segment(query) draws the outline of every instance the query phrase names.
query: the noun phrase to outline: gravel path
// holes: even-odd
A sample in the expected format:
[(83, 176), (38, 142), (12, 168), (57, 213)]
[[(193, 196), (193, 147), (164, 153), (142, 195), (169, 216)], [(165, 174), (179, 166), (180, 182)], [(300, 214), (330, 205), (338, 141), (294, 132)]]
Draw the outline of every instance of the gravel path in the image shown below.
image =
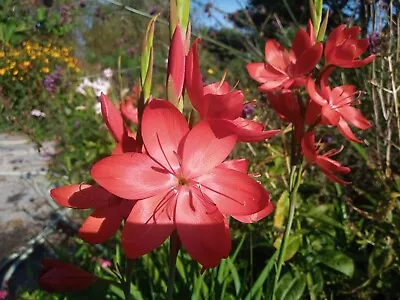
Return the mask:
[(48, 162), (51, 157), (51, 153), (54, 151), (51, 143), (44, 143), (43, 148), (40, 154), (27, 137), (19, 135), (0, 134), (0, 242), (0, 260), (6, 257), (26, 244), (27, 241), (38, 233), (50, 221), (50, 214), (53, 210), (46, 199), (50, 186), (45, 176)]

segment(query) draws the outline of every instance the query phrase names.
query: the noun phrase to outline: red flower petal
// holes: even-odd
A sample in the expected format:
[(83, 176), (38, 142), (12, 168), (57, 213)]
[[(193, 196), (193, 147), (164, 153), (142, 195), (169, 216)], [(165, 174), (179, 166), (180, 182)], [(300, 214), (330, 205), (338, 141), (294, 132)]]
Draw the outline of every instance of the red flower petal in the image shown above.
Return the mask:
[(329, 35), (326, 42), (324, 55), (327, 62), (331, 61), (332, 54), (336, 47), (336, 42), (343, 34), (344, 29), (345, 31), (346, 25), (342, 24), (344, 25), (340, 25), (333, 30)]
[(142, 135), (145, 147), (149, 155), (168, 170), (172, 172), (180, 168), (179, 159), (177, 155), (178, 150), (178, 146), (183, 137), (188, 133), (189, 129), (186, 119), (184, 117), (174, 105), (167, 101), (154, 99), (146, 107), (143, 114), (142, 125)]
[(305, 133), (302, 139), (301, 144), (302, 151), (304, 155), (310, 163), (314, 163), (316, 161), (317, 155), (314, 145), (315, 140), (315, 136), (313, 131), (310, 131)]
[(318, 43), (311, 47), (306, 50), (298, 57), (294, 66), (294, 76), (300, 76), (308, 73), (312, 71), (321, 58), (323, 50), (323, 47), (321, 43)]
[(122, 221), (122, 217), (119, 210), (119, 205), (114, 205), (106, 208), (96, 209), (86, 220), (82, 225), (79, 230), (78, 234), (81, 239), (89, 243), (94, 244), (103, 243), (114, 235), (118, 230), (120, 226)]
[(96, 163), (91, 170), (91, 174), (94, 180), (100, 185), (109, 191), (113, 194), (125, 199), (129, 199), (138, 200), (150, 197), (166, 190), (176, 184), (176, 178), (166, 170), (155, 162), (147, 155), (139, 153), (125, 153), (125, 154), (110, 156), (103, 159)]
[(229, 255), (231, 248), (231, 242), (229, 228), (227, 224), (226, 219), (210, 201), (204, 198), (199, 191), (193, 188), (182, 187), (179, 192), (176, 209), (176, 227), (183, 246), (194, 259), (207, 268), (215, 267), (221, 260)]
[(192, 178), (208, 172), (223, 162), (230, 153), (235, 145), (237, 140), (236, 135), (229, 134), (229, 121), (223, 120), (212, 120), (212, 128), (210, 123), (204, 121), (199, 123), (191, 130), (187, 136), (183, 146), (182, 163), (182, 167), (185, 178)]
[(299, 29), (297, 32), (292, 45), (292, 49), (295, 54), (295, 55), (298, 59), (304, 51), (313, 46), (312, 42), (308, 33), (302, 29)]
[(266, 41), (265, 48), (265, 55), (267, 62), (273, 66), (273, 67), (278, 69), (282, 71), (286, 70), (289, 64), (289, 59), (288, 54), (285, 48), (278, 42), (275, 40), (271, 39)]
[[(237, 216), (231, 216), (235, 219), (243, 223), (253, 223), (258, 221), (269, 215), (273, 212), (274, 208), (274, 206), (272, 202), (268, 202), (268, 203), (265, 207), (265, 208), (260, 211), (249, 215)], [(269, 197), (268, 193), (265, 197)]]
[(248, 166), (248, 161), (245, 159), (236, 159), (234, 160), (229, 160), (224, 162), (217, 167), (222, 168), (226, 168), (238, 171), (247, 174)]
[(238, 118), (232, 121), (235, 126), (232, 131), (238, 136), (238, 140), (244, 142), (256, 142), (271, 138), (280, 132), (280, 130), (273, 130), (263, 131), (263, 125), (260, 123), (251, 120), (247, 120), (243, 118)]
[(339, 122), (337, 127), (342, 135), (347, 139), (354, 142), (358, 143), (362, 143), (362, 141), (357, 138), (351, 130), (346, 121), (342, 118), (341, 118)]
[(105, 123), (116, 141), (119, 142), (127, 135), (127, 132), (121, 115), (106, 95), (101, 94), (100, 98), (102, 114)]
[(119, 199), (101, 187), (97, 186), (93, 186), (86, 184), (74, 184), (52, 189), (50, 193), (51, 198), (59, 205), (65, 207), (81, 209), (85, 209), (92, 208), (94, 209), (106, 207), (111, 203), (116, 202), (114, 201)]
[(249, 215), (260, 211), (269, 203), (269, 197), (261, 185), (246, 174), (232, 169), (216, 168), (209, 173), (195, 179), (201, 186), (201, 191), (211, 199), (216, 204), (218, 208), (223, 214), (234, 215)]
[(126, 255), (130, 258), (137, 258), (147, 253), (160, 246), (165, 240), (172, 233), (175, 228), (174, 220), (176, 201), (176, 193), (171, 190), (170, 191), (158, 194), (150, 198), (138, 201), (132, 209), (124, 226), (122, 233), (122, 244)]
[(307, 92), (311, 99), (321, 106), (323, 106), (328, 103), (327, 99), (326, 99), (317, 92), (315, 83), (311, 77), (309, 77), (307, 82), (306, 87)]
[(286, 76), (283, 72), (275, 69), (271, 66), (267, 64), (263, 63), (248, 63), (246, 67), (249, 74), (253, 79), (260, 83), (264, 83), (267, 81), (273, 81)]
[(360, 111), (353, 107), (349, 106), (344, 106), (339, 109), (339, 111), (342, 116), (346, 121), (360, 129), (364, 130), (368, 129), (372, 127), (371, 123), (364, 117)]
[(217, 82), (204, 86), (204, 95), (209, 94), (219, 95), (223, 95), (228, 93), (230, 92), (230, 88), (228, 83), (227, 82), (223, 82), (221, 85), (221, 82)]
[(204, 103), (204, 115), (201, 115), (202, 119), (224, 119), (233, 120), (237, 118), (241, 115), (243, 108), (243, 100), (244, 94), (240, 91), (235, 91), (225, 94), (221, 95), (209, 94), (205, 95), (202, 100)]

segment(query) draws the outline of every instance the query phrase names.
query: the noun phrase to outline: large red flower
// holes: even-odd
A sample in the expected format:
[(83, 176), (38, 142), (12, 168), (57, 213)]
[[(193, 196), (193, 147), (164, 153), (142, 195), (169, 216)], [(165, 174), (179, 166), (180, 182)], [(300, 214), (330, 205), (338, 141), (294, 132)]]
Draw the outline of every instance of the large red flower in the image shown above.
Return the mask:
[(324, 52), (326, 64), (346, 68), (354, 68), (361, 67), (373, 61), (375, 55), (371, 55), (363, 59), (356, 59), (360, 56), (367, 50), (369, 44), (368, 39), (358, 39), (360, 32), (360, 27), (355, 26), (355, 27), (346, 28), (346, 25), (340, 25), (334, 29), (328, 37), (325, 48), (325, 52)]
[(227, 128), (233, 133), (237, 135), (239, 141), (250, 142), (261, 141), (272, 137), (277, 134), (280, 130), (274, 130), (264, 131), (264, 126), (260, 123), (245, 119), (241, 117), (243, 109), (243, 93), (238, 90), (231, 90), (227, 82), (217, 82), (203, 87), (203, 81), (200, 70), (197, 46), (199, 42), (198, 38), (189, 51), (186, 61), (186, 65), (185, 86), (193, 106), (198, 112), (202, 120), (216, 120), (221, 119), (226, 120)]
[(309, 29), (309, 33), (299, 28), (290, 51), (286, 50), (280, 43), (272, 39), (266, 41), (265, 48), (265, 57), (267, 62), (255, 63), (251, 63), (247, 65), (247, 69), (250, 76), (262, 85), (258, 89), (263, 92), (273, 91), (280, 88), (296, 88), (304, 85), (306, 80), (306, 74), (312, 71), (322, 56), (323, 47), (321, 43), (315, 43), (315, 37), (312, 29)]
[(79, 291), (87, 289), (91, 285), (95, 283), (99, 278), (71, 264), (56, 260), (42, 260), (43, 269), (39, 277), (39, 284), (41, 288), (50, 292), (62, 292)]
[(115, 234), (120, 227), (122, 221), (127, 218), (131, 209), (135, 202), (122, 199), (110, 193), (101, 187), (97, 186), (93, 186), (86, 184), (74, 184), (52, 189), (50, 195), (55, 202), (61, 206), (70, 208), (81, 209), (93, 209), (92, 213), (85, 221), (80, 228), (78, 234), (80, 238), (89, 243), (95, 244), (104, 242)]
[(269, 204), (269, 196), (262, 186), (245, 173), (226, 166), (222, 164), (233, 148), (238, 138), (229, 132), (229, 122), (224, 120), (202, 121), (189, 131), (188, 125), (183, 115), (171, 103), (161, 100), (152, 100), (147, 106), (143, 114), (142, 133), (146, 153), (127, 153), (104, 158), (93, 166), (91, 173), (96, 182), (113, 194), (123, 198), (137, 201), (133, 207), (125, 224), (122, 235), (122, 244), (128, 257), (136, 258), (152, 250), (162, 244), (171, 233), (176, 230), (183, 245), (192, 257), (198, 261), (205, 267), (212, 267), (218, 264), (221, 259), (228, 256), (231, 247), (230, 236), (226, 215), (247, 216), (264, 210)]
[(312, 100), (320, 107), (320, 111), (322, 122), (331, 125), (336, 126), (345, 138), (351, 141), (362, 143), (352, 132), (348, 124), (349, 123), (358, 128), (364, 130), (369, 128), (372, 126), (368, 120), (362, 115), (360, 111), (353, 107), (352, 104), (357, 104), (358, 101), (355, 97), (356, 93), (354, 85), (345, 85), (336, 87), (331, 90), (327, 83), (327, 76), (323, 76), (321, 80), (321, 88), (317, 89), (314, 81), (310, 78), (307, 83), (307, 91)]
[(330, 157), (339, 153), (343, 150), (341, 149), (333, 149), (323, 154), (319, 154), (322, 149), (321, 148), (322, 144), (315, 145), (315, 135), (313, 131), (305, 132), (301, 143), (302, 151), (304, 155), (311, 164), (316, 164), (321, 170), (331, 181), (343, 184), (349, 184), (350, 182), (345, 181), (340, 178), (336, 176), (336, 173), (341, 174), (348, 174), (351, 170), (347, 167), (342, 166), (340, 163), (330, 158)]

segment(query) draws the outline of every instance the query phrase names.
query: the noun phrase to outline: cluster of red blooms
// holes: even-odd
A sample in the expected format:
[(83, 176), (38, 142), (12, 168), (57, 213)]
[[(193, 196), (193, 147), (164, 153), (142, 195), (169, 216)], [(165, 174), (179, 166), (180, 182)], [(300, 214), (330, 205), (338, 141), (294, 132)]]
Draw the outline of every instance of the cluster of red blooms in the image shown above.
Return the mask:
[[(370, 128), (371, 124), (365, 118), (353, 105), (358, 103), (359, 94), (353, 85), (344, 85), (331, 88), (328, 83), (330, 74), (336, 67), (349, 68), (355, 68), (363, 66), (373, 61), (375, 55), (371, 55), (364, 59), (357, 59), (368, 49), (368, 39), (358, 39), (360, 32), (360, 27), (347, 28), (343, 24), (334, 29), (328, 37), (324, 47), (321, 42), (316, 42), (314, 29), (310, 21), (306, 31), (301, 29), (297, 32), (290, 50), (285, 49), (275, 40), (267, 40), (265, 48), (266, 63), (251, 63), (247, 65), (248, 72), (253, 79), (260, 83), (259, 90), (267, 95), (270, 105), (278, 114), (281, 119), (293, 124), (296, 139), (301, 145), (301, 152), (311, 164), (316, 164), (330, 180), (340, 183), (348, 183), (336, 175), (349, 173), (350, 169), (329, 158), (343, 149), (333, 149), (321, 155), (321, 143), (315, 143), (315, 126), (320, 125), (336, 126), (342, 135), (347, 139), (354, 142), (361, 142), (350, 129), (349, 124), (363, 130)], [(311, 76), (324, 53), (325, 65), (318, 73), (316, 82)], [(306, 93), (303, 93), (301, 88), (305, 88)]]
[[(111, 155), (97, 162), (91, 170), (91, 175), (98, 185), (76, 184), (53, 189), (50, 196), (61, 206), (80, 209), (93, 209), (92, 213), (80, 228), (79, 235), (83, 240), (94, 244), (104, 242), (116, 233), (122, 225), (122, 246), (128, 258), (137, 258), (157, 248), (174, 232), (190, 255), (207, 269), (213, 267), (230, 254), (231, 241), (227, 217), (231, 217), (245, 223), (255, 222), (270, 214), (273, 208), (268, 192), (256, 181), (247, 174), (248, 165), (246, 159), (226, 160), (237, 142), (252, 142), (261, 141), (276, 135), (280, 130), (265, 131), (262, 124), (242, 118), (244, 96), (240, 90), (231, 89), (228, 83), (223, 81), (204, 86), (199, 64), (198, 49), (198, 39), (187, 52), (179, 24), (172, 38), (168, 64), (167, 84), (169, 96), (179, 100), (185, 90), (200, 119), (191, 129), (182, 112), (169, 101), (161, 99), (149, 99), (140, 121), (129, 99), (121, 105), (121, 114), (104, 94), (100, 97), (104, 121), (117, 144)], [(307, 31), (299, 29), (290, 52), (274, 40), (267, 40), (265, 50), (267, 63), (252, 63), (247, 66), (250, 76), (262, 84), (259, 89), (267, 94), (271, 105), (282, 119), (293, 124), (296, 138), (308, 162), (317, 164), (331, 180), (344, 183), (335, 173), (347, 173), (351, 171), (330, 158), (338, 149), (321, 154), (315, 145), (314, 130), (316, 125), (323, 124), (336, 126), (347, 139), (358, 142), (347, 123), (366, 130), (371, 124), (352, 106), (356, 101), (355, 87), (348, 85), (330, 88), (328, 84), (328, 78), (334, 66), (348, 68), (359, 67), (372, 61), (373, 55), (361, 61), (356, 59), (367, 49), (368, 41), (357, 39), (359, 28), (340, 26), (333, 31), (327, 40), (324, 54), (326, 65), (321, 72), (317, 83), (309, 76), (320, 60), (323, 52), (323, 45), (315, 41), (315, 32), (310, 24)], [(54, 286), (51, 281), (55, 274), (62, 273), (64, 277), (81, 278), (80, 283), (72, 282), (68, 289), (82, 289), (97, 279), (82, 270), (77, 270), (70, 265), (51, 262), (41, 278), (42, 285), (48, 289), (63, 290), (65, 286)], [(134, 123), (140, 122), (140, 139), (125, 125), (124, 118)], [(305, 87), (309, 96), (305, 102), (293, 90)]]
[[(268, 193), (261, 184), (247, 174), (248, 162), (244, 159), (226, 160), (237, 142), (242, 141), (251, 142), (264, 140), (277, 134), (279, 130), (264, 131), (264, 125), (241, 117), (244, 103), (242, 91), (232, 89), (223, 81), (204, 86), (200, 71), (197, 40), (186, 54), (180, 28), (178, 25), (171, 43), (167, 80), (174, 89), (173, 94), (179, 99), (185, 88), (193, 106), (198, 112), (200, 121), (191, 128), (184, 116), (171, 102), (161, 99), (150, 99), (144, 109), (140, 124), (140, 135), (143, 143), (138, 142), (134, 133), (124, 124), (124, 118), (134, 122), (138, 119), (129, 99), (120, 106), (122, 114), (104, 94), (100, 98), (104, 121), (117, 144), (111, 155), (97, 162), (91, 169), (91, 175), (98, 185), (76, 184), (65, 186), (51, 190), (51, 197), (61, 206), (79, 209), (94, 209), (80, 228), (79, 235), (84, 241), (95, 244), (104, 242), (116, 233), (123, 223), (122, 236), (122, 245), (127, 258), (137, 258), (157, 248), (175, 231), (182, 245), (191, 256), (206, 268), (213, 267), (230, 254), (231, 246), (228, 216), (245, 223), (255, 222), (270, 214), (274, 209)], [(68, 266), (62, 268), (62, 272), (73, 270)], [(46, 283), (47, 276), (42, 276), (42, 282)], [(87, 286), (77, 285), (76, 290)], [(56, 264), (54, 269), (61, 268)], [(92, 282), (90, 275), (87, 279)]]

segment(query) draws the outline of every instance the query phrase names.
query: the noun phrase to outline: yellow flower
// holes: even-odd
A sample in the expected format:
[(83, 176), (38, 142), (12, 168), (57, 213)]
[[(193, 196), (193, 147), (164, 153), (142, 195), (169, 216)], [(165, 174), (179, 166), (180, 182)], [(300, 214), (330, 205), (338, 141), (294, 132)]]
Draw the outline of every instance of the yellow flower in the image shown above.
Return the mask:
[(49, 73), (50, 71), (51, 70), (47, 67), (42, 67), (41, 70), (42, 73)]
[(209, 68), (207, 72), (209, 72), (207, 73), (211, 75), (214, 74), (214, 70), (211, 68)]
[(5, 52), (4, 51), (0, 51), (0, 58), (4, 57), (5, 56)]
[(49, 62), (48, 58), (45, 58), (44, 61), (45, 64), (48, 64)]
[(19, 76), (19, 80), (22, 81), (25, 79), (21, 76), (20, 78)]
[(35, 60), (36, 58), (35, 54), (34, 56), (33, 54), (31, 57), (32, 60)]
[(18, 74), (18, 70), (14, 70), (12, 73), (12, 75), (16, 76)]
[(2, 68), (1, 70), (0, 68), (0, 76), (2, 76), (6, 73), (6, 69)]
[(30, 66), (30, 61), (24, 61), (22, 65), (24, 65), (22, 66), (26, 68)]

